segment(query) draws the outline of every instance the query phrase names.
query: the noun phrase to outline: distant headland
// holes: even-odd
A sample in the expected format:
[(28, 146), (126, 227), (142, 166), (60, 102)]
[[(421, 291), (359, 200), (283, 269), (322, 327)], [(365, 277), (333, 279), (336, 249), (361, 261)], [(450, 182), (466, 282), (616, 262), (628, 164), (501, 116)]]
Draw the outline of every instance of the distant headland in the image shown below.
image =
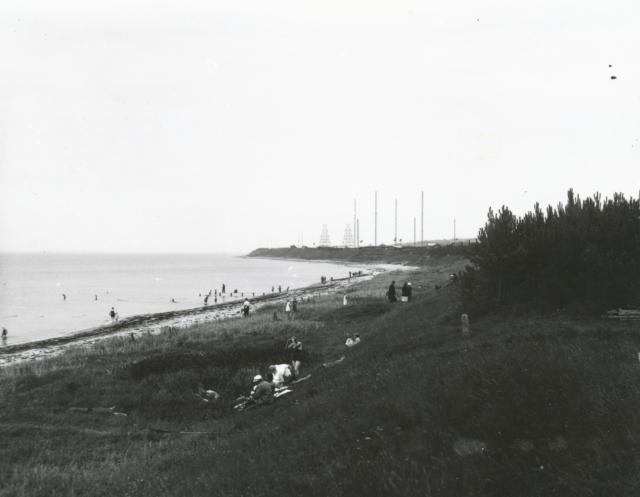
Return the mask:
[(455, 256), (466, 256), (473, 241), (466, 240), (444, 245), (438, 244), (430, 244), (430, 246), (399, 246), (383, 245), (354, 248), (338, 247), (299, 247), (295, 246), (275, 248), (258, 248), (249, 253), (247, 257), (260, 257), (294, 259), (313, 260), (340, 261), (356, 263), (373, 263), (400, 264), (416, 266), (427, 266), (432, 258), (450, 255)]

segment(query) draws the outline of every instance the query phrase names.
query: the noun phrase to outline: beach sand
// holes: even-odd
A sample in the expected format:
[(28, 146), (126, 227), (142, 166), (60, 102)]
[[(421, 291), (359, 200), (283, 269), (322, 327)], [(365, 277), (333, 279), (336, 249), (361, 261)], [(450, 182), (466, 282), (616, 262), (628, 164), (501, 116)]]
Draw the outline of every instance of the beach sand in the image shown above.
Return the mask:
[[(119, 336), (130, 336), (134, 339), (141, 334), (156, 334), (166, 330), (182, 330), (195, 325), (240, 316), (244, 297), (230, 302), (183, 310), (133, 316), (122, 320), (115, 324), (98, 327), (55, 338), (0, 347), (0, 367), (52, 357), (72, 347), (87, 347), (105, 338)], [(296, 289), (281, 293), (275, 293), (249, 299), (255, 310), (265, 305), (282, 304), (283, 308), (286, 301), (295, 298), (302, 301), (322, 295), (339, 292), (355, 282), (371, 279), (378, 274), (391, 270), (409, 270), (414, 268), (406, 266), (379, 264), (356, 277), (339, 279)]]

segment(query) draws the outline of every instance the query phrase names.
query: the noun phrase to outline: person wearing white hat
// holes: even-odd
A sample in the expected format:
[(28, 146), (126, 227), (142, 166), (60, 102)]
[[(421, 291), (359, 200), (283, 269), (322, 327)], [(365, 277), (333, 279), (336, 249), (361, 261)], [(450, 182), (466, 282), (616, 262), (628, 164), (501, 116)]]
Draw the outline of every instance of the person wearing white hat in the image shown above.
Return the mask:
[(251, 393), (250, 398), (254, 403), (259, 404), (263, 404), (271, 402), (273, 399), (273, 387), (271, 383), (267, 381), (259, 374), (254, 376), (253, 381), (254, 385)]

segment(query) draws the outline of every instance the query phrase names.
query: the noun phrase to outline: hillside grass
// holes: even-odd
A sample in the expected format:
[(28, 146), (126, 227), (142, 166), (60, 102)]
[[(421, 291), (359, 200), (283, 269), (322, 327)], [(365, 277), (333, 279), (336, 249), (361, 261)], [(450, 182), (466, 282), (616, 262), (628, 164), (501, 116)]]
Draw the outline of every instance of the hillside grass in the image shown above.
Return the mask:
[[(447, 285), (448, 266), (437, 270), (385, 275), (349, 288), (349, 306), (342, 306), (342, 295), (328, 295), (303, 304), (295, 321), (271, 321), (274, 308), (266, 307), (252, 317), (202, 325), (189, 330), (141, 337), (105, 339), (92, 349), (72, 349), (57, 358), (0, 369), (0, 496), (355, 496), (399, 495), (406, 496), (636, 496), (640, 487), (640, 376), (638, 324), (572, 318), (562, 314), (516, 316), (491, 314), (472, 320), (472, 336), (461, 336), (458, 288), (453, 284), (436, 291), (434, 284)], [(294, 333), (303, 341), (307, 356), (302, 369), (312, 379), (294, 386), (294, 392), (267, 406), (238, 413), (229, 407), (238, 395), (248, 393), (252, 376), (273, 363), (284, 361), (283, 342)], [(413, 282), (415, 301), (390, 305), (383, 296), (391, 278)], [(204, 403), (193, 394), (201, 384), (222, 394), (218, 403)], [(71, 407), (111, 407), (127, 416), (75, 411)], [(345, 351), (344, 334), (359, 333), (364, 342)], [(344, 355), (345, 361), (325, 369), (322, 364)]]

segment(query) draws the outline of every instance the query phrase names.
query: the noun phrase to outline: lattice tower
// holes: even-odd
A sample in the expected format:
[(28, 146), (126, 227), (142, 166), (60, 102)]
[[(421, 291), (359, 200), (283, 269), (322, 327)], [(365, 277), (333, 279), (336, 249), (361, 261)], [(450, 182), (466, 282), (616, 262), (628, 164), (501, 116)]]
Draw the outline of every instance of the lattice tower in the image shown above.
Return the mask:
[(326, 224), (323, 224), (323, 225), (320, 237), (319, 246), (330, 246), (330, 239), (328, 229)]
[(343, 237), (343, 246), (346, 247), (351, 248), (355, 247), (354, 241), (354, 237), (352, 231), (351, 225), (350, 224), (346, 224)]

